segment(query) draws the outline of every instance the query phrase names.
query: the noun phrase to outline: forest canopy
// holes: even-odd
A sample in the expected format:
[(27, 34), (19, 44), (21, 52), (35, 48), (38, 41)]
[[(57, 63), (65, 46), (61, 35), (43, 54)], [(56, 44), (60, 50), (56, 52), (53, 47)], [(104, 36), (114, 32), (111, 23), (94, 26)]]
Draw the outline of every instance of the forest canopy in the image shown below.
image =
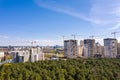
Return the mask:
[(33, 62), (19, 63), (5, 64), (0, 66), (0, 80), (120, 80), (120, 60), (118, 59), (76, 59), (71, 59), (64, 61), (65, 60), (53, 61), (55, 60), (45, 61), (40, 61), (32, 63)]

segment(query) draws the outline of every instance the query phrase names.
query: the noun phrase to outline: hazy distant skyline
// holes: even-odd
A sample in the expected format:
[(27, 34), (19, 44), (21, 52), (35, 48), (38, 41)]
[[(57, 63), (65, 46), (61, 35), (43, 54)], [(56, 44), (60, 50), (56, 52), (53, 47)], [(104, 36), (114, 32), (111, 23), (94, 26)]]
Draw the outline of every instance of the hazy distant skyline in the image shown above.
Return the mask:
[[(32, 40), (38, 40), (43, 43), (41, 45), (61, 44), (60, 40), (62, 39), (62, 35), (68, 36), (66, 38), (66, 39), (70, 39), (72, 38), (71, 34), (84, 35), (86, 36), (82, 37), (83, 38), (89, 38), (89, 36), (94, 35), (106, 35), (101, 38), (108, 37), (109, 37), (113, 36), (109, 33), (116, 31), (120, 31), (120, 0), (0, 0), (0, 45), (14, 45), (18, 42), (18, 45), (22, 44), (25, 44), (21, 42), (26, 42)], [(100, 37), (99, 40), (101, 39)], [(45, 42), (48, 41), (47, 43)]]

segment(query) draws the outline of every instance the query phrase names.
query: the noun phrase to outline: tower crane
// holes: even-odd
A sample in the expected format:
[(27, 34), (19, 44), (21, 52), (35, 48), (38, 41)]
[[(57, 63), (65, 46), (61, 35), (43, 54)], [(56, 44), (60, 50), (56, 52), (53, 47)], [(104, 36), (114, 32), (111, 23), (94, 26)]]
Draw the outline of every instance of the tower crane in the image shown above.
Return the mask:
[(76, 36), (84, 36), (82, 35), (77, 35), (73, 34), (70, 36), (73, 36), (74, 40), (76, 39)]
[(35, 40), (31, 41), (26, 41), (21, 43), (26, 43), (24, 44), (30, 43), (31, 47), (33, 47), (36, 42)]
[(70, 35), (74, 37), (74, 41), (76, 39), (76, 35), (74, 34)]
[(64, 42), (65, 37), (66, 36), (62, 35), (62, 39)]
[(116, 34), (120, 32), (113, 32), (110, 34), (114, 35), (114, 38), (116, 38)]
[(93, 38), (96, 36), (93, 35), (89, 36), (91, 39), (95, 39)]
[(98, 38), (105, 36), (106, 35), (93, 35), (89, 36), (91, 39)]

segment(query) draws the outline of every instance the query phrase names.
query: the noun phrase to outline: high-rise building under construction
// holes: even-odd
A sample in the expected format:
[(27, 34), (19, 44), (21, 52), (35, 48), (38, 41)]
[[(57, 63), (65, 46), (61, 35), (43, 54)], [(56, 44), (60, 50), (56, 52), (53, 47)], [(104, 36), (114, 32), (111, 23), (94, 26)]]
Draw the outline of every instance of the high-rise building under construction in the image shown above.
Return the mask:
[(64, 43), (64, 57), (71, 58), (77, 58), (78, 54), (77, 40), (65, 40)]
[(86, 57), (94, 57), (95, 47), (95, 39), (85, 39), (84, 42), (84, 48), (86, 49), (86, 53), (84, 53)]
[(104, 57), (115, 58), (116, 58), (117, 54), (117, 39), (113, 38), (106, 38), (108, 39), (104, 39)]

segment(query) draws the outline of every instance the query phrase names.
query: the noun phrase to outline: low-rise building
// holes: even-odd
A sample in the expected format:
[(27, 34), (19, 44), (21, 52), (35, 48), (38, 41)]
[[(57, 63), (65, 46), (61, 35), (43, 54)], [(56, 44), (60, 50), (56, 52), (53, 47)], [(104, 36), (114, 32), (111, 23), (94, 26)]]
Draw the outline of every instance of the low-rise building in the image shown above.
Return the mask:
[(3, 58), (4, 60), (4, 52), (0, 52), (0, 62), (1, 62)]

